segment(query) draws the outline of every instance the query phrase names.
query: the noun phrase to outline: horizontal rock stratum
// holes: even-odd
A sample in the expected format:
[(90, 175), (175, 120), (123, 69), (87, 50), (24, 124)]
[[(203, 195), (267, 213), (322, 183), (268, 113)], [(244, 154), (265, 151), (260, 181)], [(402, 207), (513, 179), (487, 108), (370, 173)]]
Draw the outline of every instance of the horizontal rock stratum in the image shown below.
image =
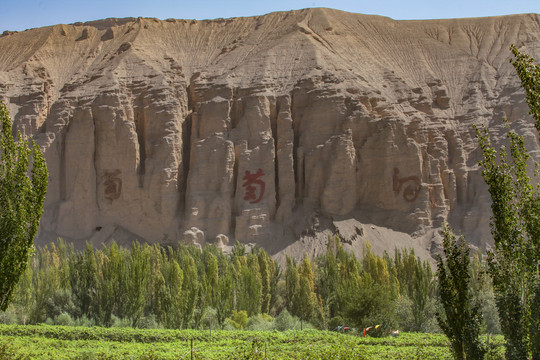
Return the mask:
[(207, 20), (113, 19), (33, 29), (0, 37), (0, 98), (7, 104), (17, 129), (36, 138), (45, 153), (51, 176), (38, 244), (62, 237), (77, 244), (131, 241), (217, 243), (225, 248), (237, 241), (261, 245), (279, 257), (288, 252), (296, 256), (324, 251), (327, 234), (339, 233), (348, 248), (360, 254), (366, 239), (377, 252), (398, 247), (414, 247), (419, 255), (427, 257), (437, 248), (438, 230), (446, 220), (480, 249), (489, 245), (490, 200), (477, 163), (480, 156), (472, 125), (486, 125), (497, 145), (504, 144), (507, 125), (523, 135), (537, 160), (540, 148), (517, 76), (509, 61), (511, 44), (540, 59), (540, 15), (534, 14), (447, 20), (401, 21), (328, 9), (306, 9), (255, 17)]

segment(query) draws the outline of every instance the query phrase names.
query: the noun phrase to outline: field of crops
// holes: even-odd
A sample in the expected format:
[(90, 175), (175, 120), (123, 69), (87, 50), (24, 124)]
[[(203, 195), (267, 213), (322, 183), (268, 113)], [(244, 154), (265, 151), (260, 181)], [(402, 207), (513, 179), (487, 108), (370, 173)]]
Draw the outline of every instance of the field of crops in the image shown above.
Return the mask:
[[(451, 359), (446, 339), (441, 335), (411, 333), (403, 334), (396, 338), (365, 338), (350, 334), (313, 330), (277, 332), (245, 331), (215, 331), (175, 330), (148, 330), (125, 328), (116, 328), (84, 327), (0, 325), (0, 359), (205, 359)], [(492, 358), (502, 358), (502, 337), (490, 338)]]

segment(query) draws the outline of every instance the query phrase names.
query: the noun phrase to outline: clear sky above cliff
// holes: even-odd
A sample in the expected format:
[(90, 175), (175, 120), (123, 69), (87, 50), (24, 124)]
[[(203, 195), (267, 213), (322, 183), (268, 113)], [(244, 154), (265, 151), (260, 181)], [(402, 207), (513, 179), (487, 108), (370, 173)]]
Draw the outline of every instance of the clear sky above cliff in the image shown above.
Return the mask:
[(0, 31), (9, 30), (21, 31), (30, 28), (73, 22), (95, 20), (111, 17), (145, 17), (191, 19), (206, 19), (261, 15), (271, 12), (314, 7), (328, 7), (351, 12), (386, 16), (396, 19), (426, 19), (476, 17), (540, 12), (540, 0), (449, 0), (445, 1), (433, 0), (314, 0), (188, 0), (64, 0), (0, 0)]

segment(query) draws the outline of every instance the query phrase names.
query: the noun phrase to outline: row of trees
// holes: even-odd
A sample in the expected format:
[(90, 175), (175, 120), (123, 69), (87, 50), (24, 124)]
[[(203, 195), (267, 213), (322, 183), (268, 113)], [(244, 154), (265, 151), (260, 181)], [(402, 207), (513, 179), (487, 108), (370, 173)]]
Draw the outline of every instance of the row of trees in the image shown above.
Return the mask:
[[(438, 283), (430, 264), (415, 256), (414, 251), (396, 250), (393, 257), (386, 254), (380, 258), (372, 252), (368, 243), (364, 249), (364, 256), (360, 259), (343, 249), (338, 237), (330, 238), (326, 254), (315, 259), (313, 265), (306, 256), (300, 264), (288, 258), (285, 274), (287, 307), (291, 313), (303, 320), (312, 322), (320, 328), (334, 329), (337, 325), (349, 324), (361, 329), (378, 324), (387, 329), (392, 327), (408, 331), (428, 332), (439, 331), (436, 315), (441, 308)], [(489, 278), (485, 270), (485, 264), (479, 254), (474, 254), (470, 265), (472, 290), (471, 294), (480, 305), (479, 310), (482, 317), (481, 330), (490, 333), (500, 333), (500, 328)]]
[(276, 301), (277, 282), (280, 275), (279, 267), (264, 250), (254, 250), (247, 253), (242, 245), (235, 246), (233, 254), (225, 255), (214, 246), (206, 246), (202, 252), (192, 246), (181, 246), (177, 248), (143, 245), (136, 243), (129, 249), (120, 247), (113, 243), (98, 250), (87, 244), (85, 251), (77, 252), (60, 239), (56, 244), (40, 249), (30, 263), (15, 290), (11, 307), (21, 323), (38, 323), (66, 314), (75, 319), (87, 319), (96, 324), (110, 326), (115, 319), (122, 319), (132, 326), (143, 326), (150, 319), (167, 328), (199, 328), (205, 308), (215, 308), (215, 320), (220, 327), (234, 310), (245, 311), (249, 314), (268, 313)]
[[(78, 252), (61, 240), (38, 250), (14, 291), (12, 303), (1, 319), (23, 323), (62, 322), (68, 319), (82, 323), (110, 326), (121, 320), (124, 325), (140, 327), (193, 328), (207, 327), (210, 320), (219, 329), (229, 325), (242, 328), (248, 319), (264, 314), (268, 320), (285, 310), (299, 319), (299, 328), (307, 325), (323, 329), (333, 329), (342, 324), (361, 328), (380, 324), (388, 330), (397, 327), (410, 331), (436, 331), (437, 290), (433, 272), (429, 263), (422, 261), (410, 250), (396, 251), (393, 257), (373, 255), (368, 243), (361, 260), (344, 250), (338, 237), (329, 238), (327, 253), (311, 261), (306, 255), (300, 263), (287, 257), (285, 270), (262, 249), (247, 249), (238, 242), (230, 254), (224, 254), (215, 246), (206, 246), (201, 250), (192, 246), (166, 247), (136, 243), (129, 249), (112, 244), (97, 250), (87, 244), (84, 251)], [(495, 314), (486, 307), (487, 331), (498, 332)], [(490, 290), (486, 279), (479, 276), (477, 282), (478, 294)], [(484, 273), (483, 264), (477, 255), (473, 264), (478, 274)]]

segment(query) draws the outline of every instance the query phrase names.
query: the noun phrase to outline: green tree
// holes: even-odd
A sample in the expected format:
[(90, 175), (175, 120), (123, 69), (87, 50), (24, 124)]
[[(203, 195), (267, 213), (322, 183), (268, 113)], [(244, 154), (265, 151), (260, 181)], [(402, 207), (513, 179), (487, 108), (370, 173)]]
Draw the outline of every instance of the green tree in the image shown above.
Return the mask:
[[(200, 285), (198, 277), (197, 267), (193, 258), (188, 251), (183, 251), (179, 264), (181, 265), (183, 272), (182, 292), (183, 306), (182, 317), (183, 315), (182, 324), (182, 328), (189, 328), (191, 324), (196, 306)], [(184, 248), (180, 248), (182, 249), (187, 250)]]
[(96, 259), (92, 245), (87, 242), (85, 250), (82, 254), (77, 254), (71, 253), (69, 256), (69, 263), (70, 273), (69, 278), (75, 305), (80, 309), (81, 314), (89, 318), (97, 318), (97, 301), (98, 279)]
[(286, 255), (286, 269), (285, 273), (286, 291), (286, 306), (291, 314), (297, 314), (299, 310), (298, 309), (298, 303), (297, 305), (298, 298), (297, 294), (299, 287), (299, 277), (297, 265), (295, 260)]
[(208, 308), (213, 307), (216, 296), (216, 292), (218, 280), (218, 264), (216, 256), (212, 252), (216, 247), (207, 245), (202, 249), (201, 260), (203, 261), (199, 261), (199, 293), (197, 297), (197, 302), (193, 320), (195, 329), (198, 329), (205, 317), (211, 314), (206, 314)]
[(38, 146), (32, 141), (31, 149), (27, 140), (19, 132), (17, 141), (13, 139), (11, 120), (6, 106), (0, 102), (0, 242), (0, 280), (0, 310), (5, 311), (9, 303), (14, 288), (26, 268), (29, 258), (33, 254), (34, 248), (33, 242), (37, 232), (43, 208), (48, 182), (48, 172), (44, 158)]
[(412, 298), (413, 302), (412, 310), (414, 322), (414, 328), (418, 331), (422, 331), (425, 329), (425, 325), (429, 318), (427, 314), (428, 307), (432, 292), (433, 276), (430, 265), (426, 262), (422, 263), (417, 261), (413, 278), (414, 290)]
[(37, 323), (45, 321), (49, 315), (53, 315), (47, 313), (47, 307), (56, 292), (60, 290), (60, 272), (59, 270), (60, 260), (55, 252), (55, 248), (54, 244), (51, 244), (51, 249), (47, 246), (39, 250), (36, 257), (37, 259), (37, 268), (33, 278), (33, 287), (35, 290), (35, 301), (30, 318), (30, 322)]
[(180, 328), (182, 323), (183, 307), (182, 289), (183, 277), (183, 273), (178, 263), (173, 258), (169, 261), (164, 263), (162, 267), (163, 276), (158, 299), (161, 311), (158, 317), (167, 328)]
[(33, 286), (33, 273), (34, 271), (31, 260), (30, 262), (14, 290), (12, 301), (10, 304), (10, 309), (14, 310), (16, 314), (18, 322), (24, 325), (27, 323), (29, 315), (30, 315), (28, 309), (34, 308), (35, 300), (35, 292)]
[(370, 274), (364, 272), (362, 275), (358, 274), (350, 276), (346, 280), (341, 282), (337, 292), (339, 297), (342, 309), (343, 318), (360, 329), (379, 324), (387, 324), (391, 319), (391, 315), (393, 312), (393, 305), (395, 300), (392, 296), (392, 290), (386, 285), (376, 282)]
[(219, 326), (223, 327), (226, 318), (231, 314), (233, 307), (233, 282), (232, 267), (229, 262), (229, 259), (222, 255), (219, 258), (219, 274), (216, 291), (216, 297), (214, 305), (216, 309), (216, 315)]
[(271, 282), (273, 274), (274, 269), (273, 265), (273, 261), (263, 249), (259, 249), (257, 254), (259, 263), (260, 274), (262, 287), (261, 306), (261, 312), (265, 314), (269, 314), (271, 306)]
[[(482, 174), (488, 187), (492, 202), (491, 230), (494, 241), (494, 251), (488, 253), (488, 270), (493, 282), (495, 297), (500, 319), (502, 331), (506, 339), (506, 359), (515, 359), (540, 358), (540, 348), (534, 340), (539, 331), (538, 311), (532, 304), (538, 303), (540, 275), (540, 195), (538, 179), (532, 179), (528, 171), (530, 156), (524, 144), (523, 138), (511, 130), (508, 134), (510, 145), (510, 155), (504, 146), (497, 152), (491, 143), (487, 129), (477, 129), (477, 135), (482, 151), (482, 159), (479, 164), (484, 168)], [(535, 122), (536, 129), (540, 132), (540, 66), (534, 63), (534, 59), (520, 52), (516, 47), (512, 45), (511, 50), (516, 58), (511, 61), (517, 72), (526, 94), (526, 99)]]
[(146, 294), (146, 302), (145, 315), (154, 315), (159, 321), (161, 314), (161, 303), (160, 305), (161, 296), (164, 292), (165, 281), (163, 277), (161, 269), (164, 263), (162, 249), (159, 244), (155, 244), (150, 248), (149, 261), (149, 272), (147, 275), (149, 278), (148, 288)]
[(387, 257), (386, 261), (390, 265), (392, 274), (395, 273), (399, 287), (400, 296), (405, 298), (400, 302), (403, 304), (410, 304), (410, 318), (402, 326), (408, 331), (426, 331), (429, 327), (431, 322), (434, 317), (435, 299), (435, 285), (434, 278), (431, 266), (427, 261), (422, 262), (420, 258), (415, 255), (414, 250), (403, 249), (403, 250), (396, 249), (394, 259)]
[(296, 302), (298, 309), (298, 311), (295, 315), (299, 316), (301, 323), (301, 330), (303, 326), (303, 321), (311, 321), (314, 316), (317, 309), (318, 301), (317, 297), (314, 291), (315, 290), (314, 281), (314, 274), (309, 257), (306, 252), (303, 259), (298, 268), (298, 288), (296, 294), (297, 298)]
[(481, 305), (483, 325), (482, 331), (489, 334), (501, 334), (500, 322), (495, 302), (495, 298), (491, 279), (488, 274), (487, 269), (487, 264), (483, 257), (481, 252), (477, 252), (472, 256), (471, 265), (471, 285), (473, 296)]
[[(97, 271), (98, 279), (96, 293), (98, 305), (94, 310), (94, 317), (99, 313), (99, 322), (104, 325), (108, 326), (112, 325), (113, 315), (121, 319), (127, 316), (126, 310), (128, 305), (127, 296), (127, 283), (124, 281), (127, 277), (126, 271), (127, 267), (127, 252), (125, 248), (121, 248), (113, 241), (112, 245), (97, 252), (95, 256), (97, 260)], [(88, 252), (93, 251), (89, 248)]]
[[(336, 290), (339, 280), (339, 272), (337, 258), (337, 252), (341, 247), (339, 236), (328, 236), (328, 241), (325, 255), (319, 256), (316, 260), (317, 267), (316, 278), (316, 284), (317, 292), (323, 300), (323, 306), (326, 310), (326, 315), (331, 319), (337, 316), (339, 312)], [(343, 319), (340, 318), (338, 322), (340, 326)]]
[(219, 270), (218, 259), (213, 253), (209, 251), (210, 246), (206, 246), (203, 250), (203, 257), (205, 268), (205, 282), (206, 294), (209, 300), (211, 307), (215, 307), (217, 300), (217, 286), (219, 278)]
[(445, 258), (438, 254), (437, 259), (437, 272), (439, 283), (439, 291), (441, 303), (445, 314), (437, 314), (437, 319), (440, 327), (449, 339), (454, 357), (459, 360), (466, 359), (483, 359), (486, 352), (485, 346), (480, 342), (479, 335), (481, 326), (480, 307), (479, 303), (473, 303), (473, 298), (471, 286), (471, 275), (469, 249), (467, 244), (462, 236), (458, 241), (449, 227), (445, 225), (443, 231), (443, 246)]
[[(364, 247), (364, 258), (360, 261), (352, 254), (345, 251), (340, 244), (339, 237), (329, 238), (329, 242), (326, 255), (319, 263), (323, 266), (317, 268), (318, 290), (323, 297), (319, 300), (318, 311), (322, 316), (327, 314), (330, 318), (329, 324), (334, 327), (338, 325), (351, 324), (360, 329), (373, 325), (388, 325), (392, 317), (394, 300), (397, 296), (397, 279), (390, 273), (388, 264), (386, 260), (373, 254), (369, 245)], [(324, 305), (321, 300), (327, 301)]]
[(262, 284), (259, 269), (259, 263), (256, 255), (251, 253), (247, 255), (246, 263), (239, 268), (237, 290), (238, 288), (236, 310), (246, 310), (249, 317), (261, 312), (262, 288)]
[(138, 241), (133, 244), (130, 251), (128, 267), (126, 274), (125, 284), (127, 285), (126, 292), (127, 301), (126, 302), (126, 317), (132, 320), (132, 324), (134, 327), (143, 314), (146, 301), (146, 292), (149, 282), (149, 249), (148, 245), (142, 247)]
[(270, 310), (270, 314), (274, 316), (279, 312), (282, 305), (283, 293), (281, 285), (285, 283), (282, 280), (282, 276), (283, 274), (281, 266), (274, 260), (270, 258), (271, 263), (270, 270), (271, 268), (270, 291), (270, 304), (269, 306)]

